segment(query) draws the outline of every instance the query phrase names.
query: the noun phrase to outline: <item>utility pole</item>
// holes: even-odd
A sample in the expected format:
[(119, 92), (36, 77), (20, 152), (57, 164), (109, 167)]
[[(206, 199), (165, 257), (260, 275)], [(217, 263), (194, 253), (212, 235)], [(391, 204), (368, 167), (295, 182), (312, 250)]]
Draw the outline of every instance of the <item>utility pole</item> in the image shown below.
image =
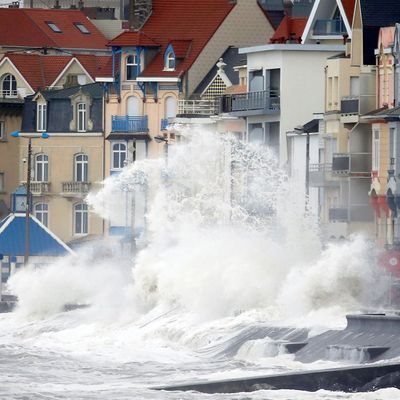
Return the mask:
[(31, 168), (32, 148), (31, 139), (29, 136), (28, 147), (27, 173), (27, 181), (26, 192), (27, 198), (26, 202), (26, 206), (25, 237), (25, 245), (24, 260), (24, 264), (27, 265), (29, 260), (30, 240), (30, 197), (31, 175)]

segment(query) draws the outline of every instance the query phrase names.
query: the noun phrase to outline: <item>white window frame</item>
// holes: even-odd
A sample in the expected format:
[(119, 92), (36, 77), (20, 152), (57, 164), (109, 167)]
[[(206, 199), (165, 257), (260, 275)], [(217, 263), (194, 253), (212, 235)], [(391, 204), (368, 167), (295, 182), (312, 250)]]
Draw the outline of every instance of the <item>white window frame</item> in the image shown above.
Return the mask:
[(390, 163), (391, 166), (394, 166), (396, 162), (396, 146), (397, 148), (396, 128), (394, 127), (389, 127), (389, 131), (390, 139), (389, 137), (390, 143), (390, 149), (389, 153)]
[(86, 154), (80, 153), (81, 154), (76, 154), (74, 157), (74, 181), (77, 182), (88, 182), (88, 157)]
[(176, 58), (173, 51), (171, 49), (167, 54), (165, 58), (165, 70), (172, 71), (174, 71), (176, 67)]
[(37, 106), (37, 130), (38, 132), (42, 132), (46, 131), (47, 127), (47, 104), (45, 103), (38, 103)]
[(17, 96), (17, 83), (16, 79), (13, 74), (7, 73), (3, 78), (1, 82), (1, 97), (12, 98), (18, 97)]
[(48, 227), (49, 216), (48, 203), (36, 203), (34, 206), (34, 214), (37, 219), (45, 226)]
[[(121, 170), (125, 165), (125, 163), (127, 159), (128, 153), (127, 154), (128, 147), (126, 142), (113, 142), (111, 148), (111, 156), (112, 170)], [(119, 154), (118, 155), (118, 161), (117, 165), (113, 162), (115, 161), (114, 156), (115, 153)], [(125, 147), (125, 150), (121, 149), (122, 148), (114, 149), (115, 145), (121, 146), (121, 145)], [(122, 156), (124, 153), (125, 158), (122, 161)]]
[(80, 132), (86, 132), (87, 124), (87, 108), (86, 103), (82, 102), (80, 102), (76, 104), (77, 110), (77, 131)]
[(4, 141), (6, 139), (5, 134), (5, 121), (1, 120), (0, 121), (0, 141)]
[(49, 162), (48, 157), (45, 153), (40, 153), (35, 155), (35, 181), (38, 182), (48, 182), (49, 166)]
[(73, 216), (74, 220), (73, 223), (74, 231), (74, 235), (84, 235), (88, 234), (89, 230), (89, 224), (88, 207), (86, 203), (78, 203), (73, 205)]
[(0, 193), (4, 193), (5, 191), (5, 173), (2, 171), (0, 171)]
[[(139, 65), (138, 58), (137, 54), (131, 54), (126, 57), (125, 79), (131, 81), (136, 80), (137, 75), (132, 79), (133, 78), (128, 78), (128, 68), (135, 68), (136, 66), (136, 70), (138, 73), (138, 67)], [(130, 57), (133, 57), (133, 61), (131, 62), (129, 62)]]
[(373, 129), (373, 147), (372, 170), (378, 172), (379, 172), (380, 164), (380, 133), (379, 129)]

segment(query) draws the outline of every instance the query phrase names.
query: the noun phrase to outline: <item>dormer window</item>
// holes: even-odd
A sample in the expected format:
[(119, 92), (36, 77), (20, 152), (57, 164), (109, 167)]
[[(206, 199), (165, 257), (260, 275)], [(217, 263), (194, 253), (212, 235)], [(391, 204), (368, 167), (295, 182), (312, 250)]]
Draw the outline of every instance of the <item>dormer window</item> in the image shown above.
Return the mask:
[(90, 32), (86, 27), (86, 26), (79, 22), (75, 22), (74, 24), (79, 31), (84, 34), (90, 34)]
[(1, 90), (0, 97), (17, 97), (17, 84), (16, 79), (13, 75), (9, 74), (6, 74), (2, 80), (1, 83)]
[(37, 106), (37, 130), (38, 132), (42, 132), (46, 131), (47, 125), (47, 104), (45, 103), (38, 103)]
[(165, 59), (165, 70), (175, 70), (176, 62), (175, 55), (173, 51), (171, 50), (167, 52)]
[(46, 21), (46, 23), (50, 28), (53, 32), (58, 33), (62, 33), (61, 29), (53, 22), (49, 21)]
[(132, 54), (134, 55), (129, 55), (126, 59), (126, 80), (134, 80), (137, 78), (139, 71), (139, 67), (138, 58), (136, 54)]

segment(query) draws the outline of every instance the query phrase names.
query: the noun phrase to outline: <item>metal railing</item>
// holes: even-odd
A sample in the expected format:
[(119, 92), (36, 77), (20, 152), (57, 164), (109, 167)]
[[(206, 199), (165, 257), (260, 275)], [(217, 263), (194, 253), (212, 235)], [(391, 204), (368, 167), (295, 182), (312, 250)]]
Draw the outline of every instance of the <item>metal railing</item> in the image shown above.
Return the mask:
[(309, 171), (312, 172), (331, 172), (332, 170), (332, 164), (330, 163), (313, 163), (309, 165)]
[(221, 112), (226, 113), (243, 111), (260, 110), (280, 111), (280, 102), (279, 91), (275, 90), (267, 90), (263, 91), (249, 92), (222, 96), (221, 103)]
[(130, 116), (124, 115), (126, 116), (112, 116), (112, 132), (127, 132), (131, 133), (140, 132), (148, 132), (148, 116)]
[(329, 220), (339, 222), (372, 222), (374, 219), (373, 211), (372, 207), (368, 204), (352, 204), (349, 206), (344, 206), (342, 205), (334, 207), (329, 208)]
[(89, 192), (90, 188), (90, 183), (88, 182), (71, 181), (69, 182), (62, 182), (62, 192), (65, 193), (85, 193)]
[(339, 19), (320, 19), (315, 22), (313, 29), (313, 35), (319, 36), (321, 35), (325, 36), (326, 35), (342, 35), (347, 33), (345, 25), (342, 19), (338, 18)]
[(364, 152), (360, 152), (356, 153), (334, 153), (332, 161), (332, 172), (336, 174), (351, 174), (363, 176), (370, 176), (371, 171), (372, 167), (372, 153)]
[(342, 97), (341, 101), (341, 105), (340, 110), (341, 108), (341, 114), (359, 114), (359, 106), (360, 100), (359, 96), (349, 96), (347, 97)]
[(209, 116), (217, 114), (217, 108), (215, 100), (178, 100), (178, 111), (177, 115), (186, 115), (205, 116)]

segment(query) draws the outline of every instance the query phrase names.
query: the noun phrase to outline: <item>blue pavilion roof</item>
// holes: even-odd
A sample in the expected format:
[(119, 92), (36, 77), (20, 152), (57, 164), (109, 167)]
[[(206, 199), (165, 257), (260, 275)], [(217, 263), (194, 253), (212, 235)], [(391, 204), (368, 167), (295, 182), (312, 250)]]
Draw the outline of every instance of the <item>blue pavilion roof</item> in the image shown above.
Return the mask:
[[(61, 256), (69, 253), (73, 253), (71, 249), (31, 214), (29, 223), (30, 231), (30, 246), (29, 250), (30, 256)], [(25, 252), (25, 226), (26, 221), (25, 214), (21, 213), (7, 215), (8, 216), (0, 222), (0, 254), (11, 256), (23, 256)]]

